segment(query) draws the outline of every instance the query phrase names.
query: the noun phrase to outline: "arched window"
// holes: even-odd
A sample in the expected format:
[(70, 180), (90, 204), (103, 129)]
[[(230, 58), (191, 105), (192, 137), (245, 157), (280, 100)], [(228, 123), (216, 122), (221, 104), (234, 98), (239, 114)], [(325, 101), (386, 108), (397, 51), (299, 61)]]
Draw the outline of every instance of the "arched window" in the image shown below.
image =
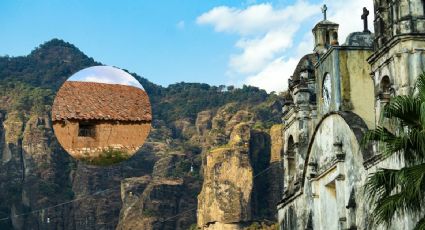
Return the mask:
[(382, 92), (388, 92), (389, 94), (391, 87), (391, 82), (388, 76), (385, 76), (381, 79), (380, 86)]
[(292, 136), (290, 136), (288, 140), (287, 156), (288, 162), (288, 182), (291, 183), (295, 179), (296, 171), (295, 151), (295, 144)]
[(333, 32), (332, 39), (333, 41), (333, 45), (337, 45), (338, 43), (338, 33), (337, 32)]
[(326, 32), (326, 45), (327, 45), (331, 44), (331, 40), (329, 34), (329, 32)]
[(390, 78), (388, 76), (384, 76), (381, 80), (380, 84), (379, 85), (379, 93), (378, 95), (380, 100), (385, 103), (389, 101), (393, 90), (392, 90)]
[(331, 82), (331, 78), (329, 73), (326, 73), (324, 76), (322, 86), (322, 94), (323, 106), (325, 113), (329, 108), (331, 100), (331, 87), (332, 89)]

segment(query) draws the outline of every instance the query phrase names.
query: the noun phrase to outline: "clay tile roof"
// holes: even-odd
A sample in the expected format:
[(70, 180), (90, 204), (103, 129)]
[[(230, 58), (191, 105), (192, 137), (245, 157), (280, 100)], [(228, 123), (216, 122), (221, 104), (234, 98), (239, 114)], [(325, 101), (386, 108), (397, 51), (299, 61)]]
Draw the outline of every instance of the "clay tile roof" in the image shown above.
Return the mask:
[(129, 121), (151, 121), (152, 119), (150, 102), (147, 93), (143, 90), (136, 87), (124, 85), (89, 82), (70, 81), (66, 81), (57, 93), (52, 109), (52, 121), (77, 119), (78, 120), (106, 120)]

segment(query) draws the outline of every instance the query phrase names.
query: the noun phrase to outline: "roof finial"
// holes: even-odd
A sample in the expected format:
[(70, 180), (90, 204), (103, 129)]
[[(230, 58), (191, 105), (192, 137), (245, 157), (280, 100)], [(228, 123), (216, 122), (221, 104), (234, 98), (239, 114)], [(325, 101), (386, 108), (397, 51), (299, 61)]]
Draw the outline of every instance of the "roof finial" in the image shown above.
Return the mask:
[(361, 18), (364, 22), (364, 31), (362, 32), (371, 32), (368, 29), (368, 20), (369, 12), (365, 6), (363, 9), (363, 13), (361, 17)]
[(322, 12), (324, 15), (324, 20), (327, 20), (327, 9), (328, 9), (325, 3), (322, 8), (321, 7)]

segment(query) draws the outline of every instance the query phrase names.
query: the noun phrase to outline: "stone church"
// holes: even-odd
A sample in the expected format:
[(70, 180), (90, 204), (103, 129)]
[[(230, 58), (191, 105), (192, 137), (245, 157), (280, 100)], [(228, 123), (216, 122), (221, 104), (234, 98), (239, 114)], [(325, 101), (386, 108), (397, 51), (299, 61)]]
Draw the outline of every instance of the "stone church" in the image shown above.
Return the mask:
[[(365, 201), (364, 193), (362, 189), (369, 174), (383, 167), (400, 167), (401, 163), (395, 159), (381, 157), (375, 146), (360, 148), (360, 142), (366, 130), (375, 128), (380, 122), (381, 109), (393, 96), (406, 94), (410, 92), (415, 82), (415, 78), (424, 70), (425, 60), (425, 0), (374, 0), (374, 34), (370, 32), (367, 25), (369, 11), (364, 7), (362, 18), (364, 25), (364, 31), (351, 33), (341, 45), (338, 39), (338, 24), (326, 19), (326, 6), (323, 7), (324, 19), (315, 25), (313, 32), (315, 40), (313, 52), (304, 56), (299, 62), (293, 75), (289, 80), (289, 90), (283, 110), (283, 127), (284, 147), (282, 158), (284, 171), (283, 192), (282, 198), (277, 207), (280, 229), (368, 229), (370, 206)], [(412, 229), (415, 222), (410, 216), (399, 216), (389, 229)]]

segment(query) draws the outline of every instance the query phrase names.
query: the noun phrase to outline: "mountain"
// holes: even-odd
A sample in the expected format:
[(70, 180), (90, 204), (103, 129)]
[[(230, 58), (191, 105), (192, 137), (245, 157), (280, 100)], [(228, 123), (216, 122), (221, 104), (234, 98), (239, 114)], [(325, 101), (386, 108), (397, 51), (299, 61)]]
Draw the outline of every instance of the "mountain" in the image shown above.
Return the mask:
[[(211, 158), (211, 154), (232, 154), (246, 163), (243, 169), (250, 174), (251, 187), (243, 189), (248, 199), (242, 206), (247, 208), (243, 213), (244, 218), (233, 218), (248, 226), (272, 225), (274, 218), (274, 203), (280, 196), (270, 191), (279, 173), (276, 167), (264, 176), (254, 176), (276, 163), (272, 155), (278, 153), (272, 143), (274, 139), (279, 139), (280, 135), (271, 135), (270, 128), (280, 122), (280, 111), (283, 101), (281, 97), (250, 86), (238, 88), (195, 83), (176, 83), (164, 88), (134, 73), (129, 73), (142, 83), (150, 98), (153, 112), (153, 126), (147, 141), (141, 150), (128, 161), (109, 167), (90, 166), (74, 160), (59, 146), (51, 127), (50, 110), (56, 92), (66, 79), (74, 73), (84, 68), (101, 64), (86, 55), (73, 45), (58, 39), (54, 39), (39, 46), (26, 56), (18, 57), (0, 56), (0, 229), (128, 229), (132, 228), (155, 229), (187, 229), (196, 226), (198, 205), (203, 205), (202, 199), (217, 200), (217, 194), (205, 192), (211, 183), (226, 183), (239, 178), (226, 178), (209, 167), (208, 158), (220, 163), (220, 159)], [(211, 221), (224, 222), (228, 220), (208, 214)], [(229, 165), (238, 172), (239, 166)], [(239, 151), (238, 145), (243, 145), (244, 151)], [(237, 206), (227, 210), (238, 210)], [(214, 181), (215, 176), (222, 179)]]

